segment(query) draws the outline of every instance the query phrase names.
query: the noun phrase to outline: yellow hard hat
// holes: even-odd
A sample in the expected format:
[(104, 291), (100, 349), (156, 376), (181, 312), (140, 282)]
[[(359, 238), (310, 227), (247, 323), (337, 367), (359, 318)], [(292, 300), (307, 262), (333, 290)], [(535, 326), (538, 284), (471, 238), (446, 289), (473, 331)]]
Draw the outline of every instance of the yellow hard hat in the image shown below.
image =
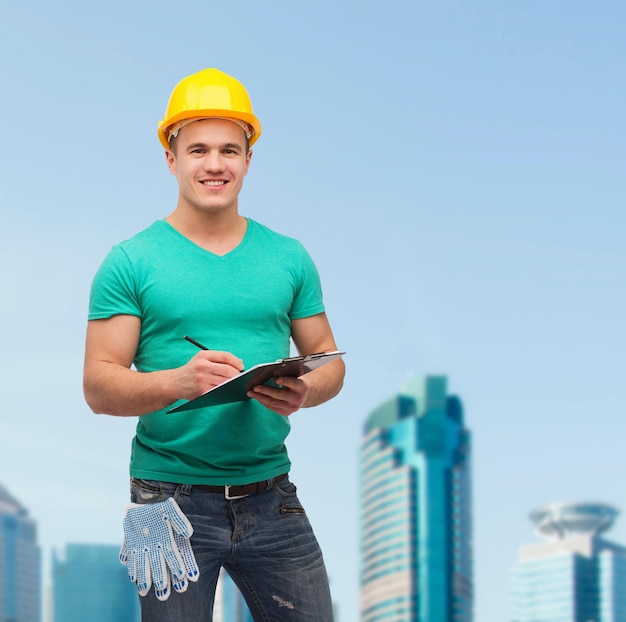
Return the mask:
[(238, 80), (215, 68), (207, 68), (184, 78), (174, 88), (170, 96), (164, 118), (159, 122), (158, 131), (159, 139), (165, 149), (169, 149), (170, 133), (177, 123), (181, 128), (185, 120), (217, 117), (242, 122), (249, 128), (248, 135), (250, 147), (256, 142), (262, 131), (261, 124), (254, 114), (249, 96), (245, 88)]

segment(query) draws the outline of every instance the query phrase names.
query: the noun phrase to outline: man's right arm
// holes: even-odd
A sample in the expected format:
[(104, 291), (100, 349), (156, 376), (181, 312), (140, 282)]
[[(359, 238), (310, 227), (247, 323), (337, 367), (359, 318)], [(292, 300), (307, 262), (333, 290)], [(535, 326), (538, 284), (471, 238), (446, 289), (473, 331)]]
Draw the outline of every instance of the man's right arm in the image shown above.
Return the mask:
[(139, 341), (141, 325), (140, 317), (128, 315), (117, 315), (107, 319), (89, 321), (87, 329), (83, 382), (84, 395), (88, 405), (94, 413), (121, 416), (138, 416), (166, 408), (179, 399), (194, 399), (227, 379), (236, 375), (243, 367), (243, 362), (231, 353), (218, 351), (200, 351), (184, 365), (178, 368), (144, 373), (131, 369)]

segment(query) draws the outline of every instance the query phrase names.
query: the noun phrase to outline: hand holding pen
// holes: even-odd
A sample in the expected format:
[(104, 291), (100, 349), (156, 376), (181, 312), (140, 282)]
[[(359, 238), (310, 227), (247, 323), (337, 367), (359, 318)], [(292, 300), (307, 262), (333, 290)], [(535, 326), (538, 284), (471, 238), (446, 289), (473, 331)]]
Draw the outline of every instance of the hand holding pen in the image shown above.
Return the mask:
[(180, 399), (193, 399), (225, 381), (239, 374), (243, 367), (243, 361), (231, 353), (217, 350), (212, 350), (190, 337), (183, 337), (202, 351), (191, 358), (185, 365), (180, 368), (179, 384), (181, 392)]
[[(200, 343), (194, 339), (188, 336), (185, 336), (184, 339), (188, 341), (200, 349), (204, 351), (209, 351), (209, 348)], [(243, 372), (245, 368), (244, 369), (243, 362), (238, 372)]]

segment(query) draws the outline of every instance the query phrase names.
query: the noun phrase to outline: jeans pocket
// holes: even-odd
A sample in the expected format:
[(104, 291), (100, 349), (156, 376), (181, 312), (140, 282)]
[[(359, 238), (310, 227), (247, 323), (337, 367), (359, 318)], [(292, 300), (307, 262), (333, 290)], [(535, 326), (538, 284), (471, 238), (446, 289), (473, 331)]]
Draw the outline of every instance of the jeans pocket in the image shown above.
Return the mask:
[(287, 478), (286, 478), (277, 482), (274, 482), (273, 486), (280, 495), (284, 497), (289, 497), (293, 498), (297, 496), (297, 489), (296, 485)]
[(306, 513), (303, 507), (297, 502), (292, 501), (290, 502), (286, 502), (281, 505), (278, 512), (282, 515), (305, 515)]
[(305, 510), (302, 505), (297, 495), (297, 488), (295, 484), (287, 479), (285, 479), (274, 483), (274, 487), (281, 498), (281, 502), (279, 508), (279, 514), (284, 516), (287, 515), (302, 515), (306, 514)]
[(141, 504), (148, 504), (160, 502), (165, 500), (173, 494), (164, 490), (160, 481), (131, 478), (130, 497), (131, 502)]

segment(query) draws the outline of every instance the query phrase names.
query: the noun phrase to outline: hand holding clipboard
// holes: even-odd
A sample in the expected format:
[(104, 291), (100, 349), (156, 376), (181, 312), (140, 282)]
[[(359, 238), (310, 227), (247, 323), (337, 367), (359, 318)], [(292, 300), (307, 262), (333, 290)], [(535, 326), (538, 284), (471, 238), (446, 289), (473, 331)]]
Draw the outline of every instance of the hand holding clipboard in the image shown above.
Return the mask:
[[(249, 400), (247, 392), (257, 385), (273, 383), (274, 378), (285, 376), (299, 377), (343, 356), (345, 352), (334, 351), (280, 359), (278, 361), (259, 364), (248, 369), (216, 386), (204, 394), (196, 398), (167, 411), (167, 414), (222, 404)], [(186, 337), (186, 339), (202, 349), (208, 349), (190, 338)]]

